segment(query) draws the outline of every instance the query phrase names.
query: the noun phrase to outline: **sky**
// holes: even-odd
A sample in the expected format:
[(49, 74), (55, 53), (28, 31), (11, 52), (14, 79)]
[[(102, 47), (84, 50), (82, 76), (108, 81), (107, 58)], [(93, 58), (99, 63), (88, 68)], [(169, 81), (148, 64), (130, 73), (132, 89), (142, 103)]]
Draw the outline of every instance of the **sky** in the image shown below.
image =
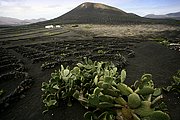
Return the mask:
[(175, 12), (180, 12), (180, 0), (87, 0), (38, 0), (0, 0), (0, 16), (17, 18), (20, 19), (31, 19), (36, 18), (34, 19), (41, 18), (52, 19), (60, 16), (71, 10), (77, 6), (85, 2), (90, 2), (101, 3), (116, 7), (129, 13), (134, 13), (141, 16), (144, 16), (148, 14), (165, 14)]

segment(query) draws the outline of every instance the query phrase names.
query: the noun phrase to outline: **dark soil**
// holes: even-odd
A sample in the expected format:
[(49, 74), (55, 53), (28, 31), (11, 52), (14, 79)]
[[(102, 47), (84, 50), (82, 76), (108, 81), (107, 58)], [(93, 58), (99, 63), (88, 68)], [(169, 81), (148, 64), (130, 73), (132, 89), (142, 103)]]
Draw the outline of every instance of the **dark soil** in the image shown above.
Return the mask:
[[(127, 66), (127, 71), (128, 77), (126, 82), (127, 84), (131, 84), (136, 80), (140, 79), (141, 75), (145, 73), (149, 73), (153, 75), (153, 80), (155, 84), (156, 87), (163, 87), (169, 85), (172, 79), (172, 76), (175, 75), (175, 74), (180, 67), (180, 52), (172, 50), (170, 50), (166, 47), (158, 44), (155, 42), (147, 42), (145, 43), (141, 43), (137, 44), (137, 48), (135, 49), (136, 57), (129, 59), (130, 64), (131, 65)], [(164, 98), (165, 102), (168, 106), (168, 107), (172, 120), (177, 120), (180, 118), (180, 114), (177, 114), (180, 109), (180, 94), (173, 92), (166, 94), (165, 92), (164, 94)]]
[[(75, 100), (72, 107), (66, 107), (66, 103), (60, 102), (59, 107), (51, 110), (44, 115), (42, 112), (44, 109), (41, 97), (42, 94), (41, 87), (42, 82), (50, 80), (50, 75), (55, 69), (59, 69), (61, 64), (66, 65), (74, 66), (78, 61), (79, 63), (84, 55), (98, 61), (113, 61), (118, 67), (120, 71), (124, 66), (127, 70), (128, 77), (126, 83), (130, 85), (136, 80), (140, 78), (144, 73), (151, 73), (153, 77), (156, 87), (162, 87), (170, 85), (172, 77), (180, 67), (180, 52), (172, 50), (155, 42), (150, 41), (138, 40), (123, 39), (108, 37), (102, 37), (94, 38), (86, 40), (78, 40), (70, 38), (68, 40), (62, 37), (50, 38), (52, 39), (46, 38), (44, 42), (43, 40), (39, 38), (39, 44), (38, 42), (38, 38), (34, 44), (28, 44), (28, 43), (19, 45), (19, 44), (13, 46), (13, 42), (10, 49), (8, 46), (4, 46), (9, 53), (17, 59), (22, 61), (24, 69), (23, 72), (27, 72), (29, 76), (34, 82), (31, 88), (22, 93), (19, 99), (10, 104), (6, 109), (1, 110), (0, 115), (0, 120), (83, 120), (83, 114), (87, 111)], [(180, 106), (179, 99), (180, 95), (175, 93), (169, 93), (165, 95), (165, 102), (167, 103), (172, 120), (179, 120), (180, 116), (177, 112), (180, 111)], [(14, 82), (6, 81), (6, 85), (12, 87), (8, 89), (13, 93), (13, 89), (17, 87), (19, 83), (18, 81)], [(42, 71), (41, 65), (46, 62), (51, 62), (51, 66), (46, 66)], [(99, 54), (97, 50), (102, 50), (105, 54)], [(127, 59), (125, 61), (122, 56), (118, 56), (119, 53)], [(5, 58), (6, 63), (12, 63)], [(4, 83), (0, 83), (1, 87)], [(4, 65), (2, 64), (0, 67)], [(1, 72), (4, 73), (5, 71)]]

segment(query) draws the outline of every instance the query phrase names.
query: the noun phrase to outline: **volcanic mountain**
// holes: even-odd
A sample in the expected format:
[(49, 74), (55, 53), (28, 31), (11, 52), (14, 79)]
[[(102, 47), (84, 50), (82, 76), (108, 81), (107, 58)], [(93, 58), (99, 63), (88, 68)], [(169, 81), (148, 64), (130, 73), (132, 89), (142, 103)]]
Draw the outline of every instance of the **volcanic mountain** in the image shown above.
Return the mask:
[(180, 20), (180, 12), (174, 12), (176, 13), (171, 13), (163, 15), (161, 15), (149, 14), (144, 17), (149, 18), (162, 19), (173, 19)]
[(99, 3), (93, 3), (87, 2), (80, 5), (69, 12), (65, 14), (50, 21), (54, 23), (63, 23), (61, 24), (71, 23), (75, 24), (82, 23), (103, 24), (117, 24), (122, 23), (137, 22), (142, 20), (143, 18), (132, 13), (127, 13), (117, 8), (106, 5)]
[(4, 17), (0, 16), (0, 25), (16, 25), (14, 26), (19, 25), (25, 25), (34, 23), (41, 22), (47, 20), (45, 18), (33, 19), (28, 19), (22, 20), (15, 18), (8, 17)]

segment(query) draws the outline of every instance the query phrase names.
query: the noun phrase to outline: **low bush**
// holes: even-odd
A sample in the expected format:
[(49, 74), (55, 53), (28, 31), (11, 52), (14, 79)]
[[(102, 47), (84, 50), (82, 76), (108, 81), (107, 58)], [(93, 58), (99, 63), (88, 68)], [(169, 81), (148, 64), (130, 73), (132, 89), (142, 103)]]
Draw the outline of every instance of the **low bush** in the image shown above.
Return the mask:
[(163, 89), (168, 92), (172, 91), (176, 91), (176, 92), (180, 93), (180, 70), (177, 71), (179, 72), (175, 73), (177, 74), (172, 77), (173, 78), (171, 82), (171, 85), (170, 85)]
[(161, 106), (165, 106), (161, 100), (163, 96), (162, 96), (160, 88), (155, 88), (153, 83), (151, 74), (145, 74), (130, 87), (123, 82), (126, 80), (126, 71), (123, 69), (119, 75), (118, 70), (116, 66), (112, 63), (108, 62), (94, 62), (89, 59), (85, 58), (82, 63), (78, 63), (72, 70), (68, 67), (64, 68), (62, 64), (60, 70), (56, 70), (55, 72), (51, 74), (51, 79), (47, 82), (42, 83), (43, 98), (43, 102), (46, 108), (45, 112), (54, 107), (58, 105), (60, 100), (66, 100), (68, 106), (72, 106), (72, 99), (78, 100), (86, 109), (91, 110), (84, 114), (85, 120), (169, 120), (170, 118), (168, 114), (163, 110), (167, 110)]

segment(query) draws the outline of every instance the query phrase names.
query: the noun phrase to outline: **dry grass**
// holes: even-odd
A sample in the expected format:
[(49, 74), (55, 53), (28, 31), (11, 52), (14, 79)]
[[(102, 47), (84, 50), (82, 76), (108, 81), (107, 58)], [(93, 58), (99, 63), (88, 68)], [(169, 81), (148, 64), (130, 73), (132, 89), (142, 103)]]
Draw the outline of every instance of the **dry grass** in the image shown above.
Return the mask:
[(165, 25), (158, 24), (154, 25), (149, 25), (145, 24), (139, 25), (100, 25), (84, 24), (80, 24), (78, 28), (75, 28), (75, 30), (79, 31), (83, 31), (87, 32), (92, 33), (96, 36), (105, 36), (120, 37), (124, 37), (141, 36), (145, 36), (157, 33), (157, 32), (168, 31), (176, 30), (180, 30), (180, 28), (175, 26)]

